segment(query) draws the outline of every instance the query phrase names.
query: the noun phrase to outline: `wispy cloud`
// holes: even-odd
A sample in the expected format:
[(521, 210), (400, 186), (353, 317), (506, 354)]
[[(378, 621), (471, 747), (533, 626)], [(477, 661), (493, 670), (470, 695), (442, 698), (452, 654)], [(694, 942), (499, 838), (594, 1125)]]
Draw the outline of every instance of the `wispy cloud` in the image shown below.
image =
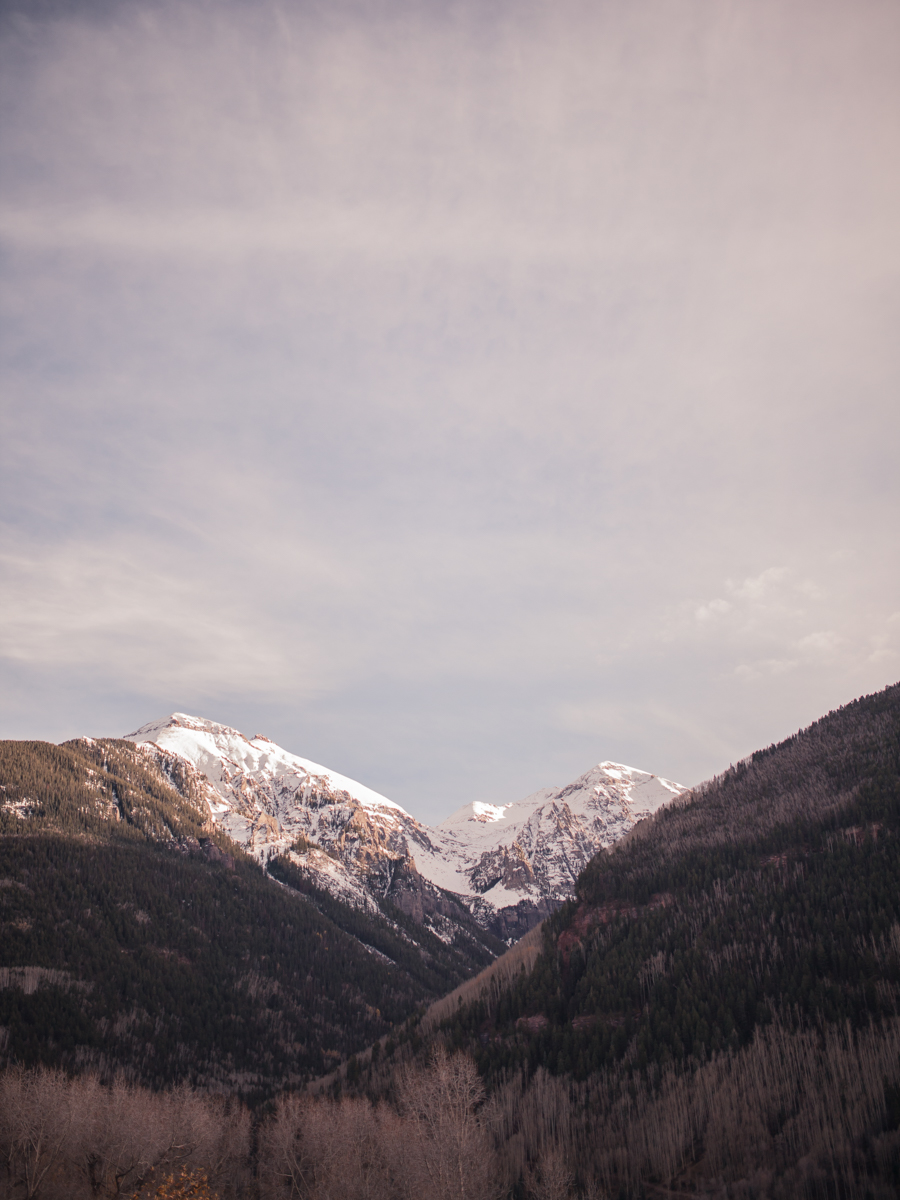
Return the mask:
[(710, 620), (717, 616), (723, 616), (731, 611), (732, 605), (727, 601), (721, 598), (716, 598), (700, 606), (695, 611), (695, 616), (698, 621), (705, 622)]

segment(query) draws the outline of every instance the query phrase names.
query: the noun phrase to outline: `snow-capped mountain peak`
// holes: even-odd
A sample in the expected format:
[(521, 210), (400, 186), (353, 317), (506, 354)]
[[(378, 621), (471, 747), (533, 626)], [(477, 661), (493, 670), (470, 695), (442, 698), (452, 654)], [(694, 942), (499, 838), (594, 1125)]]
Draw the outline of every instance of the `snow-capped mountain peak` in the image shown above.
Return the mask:
[(650, 814), (685, 790), (678, 784), (623, 764), (604, 761), (571, 783), (561, 788), (544, 788), (516, 803), (497, 805), (476, 801), (461, 807), (442, 822), (438, 828), (469, 840), (494, 841), (501, 826), (506, 831), (517, 829), (548, 805), (565, 803), (571, 813), (581, 816), (608, 809), (611, 804), (619, 812), (631, 814), (635, 821)]
[(151, 742), (186, 757), (217, 786), (217, 777), (225, 776), (230, 783), (236, 771), (259, 781), (281, 777), (297, 781), (307, 780), (312, 787), (318, 780), (335, 792), (345, 792), (365, 808), (408, 814), (396, 803), (359, 783), (325, 767), (284, 750), (265, 735), (256, 734), (251, 740), (231, 727), (182, 713), (174, 714), (143, 726), (125, 738), (138, 743)]
[(475, 801), (464, 810), (472, 813), (467, 819), (485, 824), (496, 822), (502, 820), (506, 811), (512, 805), (496, 805), (488, 803)]

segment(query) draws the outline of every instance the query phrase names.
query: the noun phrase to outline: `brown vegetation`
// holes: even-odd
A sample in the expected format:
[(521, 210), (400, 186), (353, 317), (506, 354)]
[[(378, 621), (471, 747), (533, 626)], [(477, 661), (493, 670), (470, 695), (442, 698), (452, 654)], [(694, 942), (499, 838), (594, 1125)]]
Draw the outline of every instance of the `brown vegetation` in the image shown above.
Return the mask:
[(580, 1084), (539, 1070), (530, 1078), (517, 1071), (488, 1097), (471, 1058), (435, 1046), (425, 1066), (406, 1061), (394, 1071), (392, 1096), (376, 1102), (365, 1095), (337, 1098), (286, 1093), (253, 1126), (248, 1109), (182, 1088), (159, 1094), (122, 1082), (103, 1087), (93, 1076), (70, 1080), (56, 1070), (8, 1070), (0, 1079), (0, 1196), (14, 1200), (72, 1200), (125, 1197), (135, 1200), (211, 1200), (242, 1197), (264, 1200), (488, 1200), (529, 1195), (535, 1200), (692, 1194), (744, 1200), (792, 1200), (796, 1197), (888, 1200), (900, 1179), (900, 1020), (860, 1032), (836, 1025), (802, 1033), (778, 1021), (758, 1030), (749, 1047), (716, 1055), (706, 1063), (648, 1074), (601, 1073)]
[(459, 1005), (468, 1003), (475, 999), (496, 997), (522, 972), (530, 971), (543, 947), (543, 922), (533, 928), (503, 954), (473, 978), (465, 981), (450, 993), (432, 1004), (426, 1012), (421, 1025), (423, 1030), (435, 1028), (455, 1012)]
[(0, 1076), (0, 1196), (30, 1200), (78, 1200), (82, 1197), (204, 1196), (203, 1186), (224, 1196), (240, 1194), (246, 1183), (250, 1145), (250, 1117), (247, 1110), (218, 1098), (199, 1095), (184, 1087), (160, 1094), (121, 1081), (105, 1087), (92, 1075), (70, 1080), (61, 1071), (42, 1068), (30, 1071), (11, 1069)]
[(739, 1053), (727, 1052), (696, 1068), (682, 1072), (671, 1067), (656, 1078), (603, 1074), (579, 1084), (538, 1071), (529, 1082), (519, 1073), (500, 1088), (495, 1104), (502, 1118), (496, 1133), (508, 1178), (528, 1178), (535, 1159), (547, 1161), (555, 1155), (576, 1167), (578, 1182), (613, 1194), (637, 1195), (649, 1183), (671, 1188), (689, 1184), (696, 1194), (786, 1200), (807, 1196), (894, 1197), (900, 1177), (900, 1133), (890, 1100), (900, 1086), (900, 1021), (884, 1029), (870, 1029), (855, 1036), (849, 1028), (831, 1027), (804, 1033), (787, 1030), (779, 1021), (758, 1031), (751, 1045)]
[(491, 1109), (484, 1109), (484, 1088), (472, 1061), (464, 1055), (449, 1056), (439, 1047), (425, 1069), (402, 1068), (397, 1083), (397, 1105), (373, 1105), (366, 1097), (336, 1101), (286, 1095), (277, 1102), (275, 1114), (262, 1131), (260, 1141), (260, 1189), (265, 1200), (300, 1197), (304, 1200), (432, 1200), (495, 1200), (505, 1193), (490, 1123)]

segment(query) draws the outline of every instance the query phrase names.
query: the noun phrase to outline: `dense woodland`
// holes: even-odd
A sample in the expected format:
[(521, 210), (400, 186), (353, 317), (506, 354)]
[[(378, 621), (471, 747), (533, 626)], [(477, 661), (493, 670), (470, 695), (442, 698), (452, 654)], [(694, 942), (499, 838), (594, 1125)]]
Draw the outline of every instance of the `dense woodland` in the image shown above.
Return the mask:
[[(562, 1200), (566, 1197), (642, 1198), (690, 1194), (749, 1200), (886, 1200), (900, 1189), (900, 685), (845, 707), (780, 745), (760, 752), (634, 830), (624, 842), (594, 859), (579, 880), (576, 897), (510, 953), (425, 1013), (410, 1010), (363, 1053), (357, 1052), (317, 1083), (296, 1086), (252, 1107), (198, 1089), (144, 1091), (125, 1080), (12, 1068), (2, 1079), (0, 1142), (9, 1196), (185, 1196), (435, 1198), (442, 1200)], [(156, 1114), (127, 1147), (110, 1134), (110, 1111)], [(203, 859), (202, 852), (165, 858), (233, 883), (240, 869)], [(0, 996), (53, 993), (51, 981), (21, 974)], [(37, 1132), (27, 1113), (54, 1111), (57, 1133)], [(285, 886), (278, 895), (324, 922), (325, 914)], [(285, 884), (303, 888), (285, 860), (273, 868)], [(154, 1077), (205, 1081), (186, 1060), (183, 1075)], [(130, 916), (116, 928), (129, 950)], [(53, 1104), (31, 1101), (42, 1090), (57, 1097)], [(65, 970), (47, 954), (44, 970)], [(334, 1013), (341, 1000), (324, 988)], [(83, 1064), (70, 1052), (69, 1074)], [(46, 1171), (37, 1180), (40, 1145)]]
[(579, 879), (576, 898), (544, 926), (549, 949), (529, 975), (489, 1012), (472, 1008), (466, 1018), (471, 1032), (485, 1021), (498, 1030), (543, 1014), (549, 1023), (515, 1047), (489, 1038), (481, 1052), (485, 1070), (503, 1070), (524, 1061), (579, 1078), (622, 1061), (653, 1069), (690, 1058), (703, 1061), (722, 1049), (748, 1045), (756, 1029), (777, 1015), (793, 1027), (849, 1021), (854, 1029), (897, 1015), (900, 981), (900, 686), (831, 714), (801, 734), (756, 755), (635, 830), (624, 843), (594, 859)]

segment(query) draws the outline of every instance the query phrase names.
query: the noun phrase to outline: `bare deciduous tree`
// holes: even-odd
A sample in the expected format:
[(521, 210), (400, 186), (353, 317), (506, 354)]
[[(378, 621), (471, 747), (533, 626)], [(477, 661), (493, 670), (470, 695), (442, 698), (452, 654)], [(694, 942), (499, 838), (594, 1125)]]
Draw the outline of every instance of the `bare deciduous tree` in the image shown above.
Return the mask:
[(259, 1144), (261, 1181), (265, 1196), (303, 1197), (311, 1195), (315, 1179), (314, 1163), (303, 1138), (303, 1127), (307, 1114), (314, 1108), (314, 1101), (307, 1097), (288, 1094), (279, 1097), (274, 1114), (261, 1131)]
[(393, 1130), (393, 1113), (375, 1111), (367, 1100), (319, 1101), (286, 1095), (278, 1101), (275, 1113), (262, 1132), (260, 1142), (261, 1184), (264, 1195), (271, 1197), (301, 1197), (305, 1200), (388, 1200), (397, 1193), (390, 1161), (392, 1148), (399, 1144)]
[(79, 1121), (79, 1112), (74, 1104), (69, 1082), (61, 1071), (40, 1069), (35, 1071), (11, 1069), (0, 1078), (0, 1141), (10, 1195), (19, 1194), (30, 1200), (57, 1174), (62, 1163), (70, 1157)]
[(529, 1194), (535, 1200), (567, 1200), (574, 1181), (574, 1176), (563, 1155), (558, 1149), (545, 1154), (537, 1166), (529, 1169), (526, 1183)]
[(167, 1175), (202, 1172), (212, 1187), (223, 1194), (236, 1193), (248, 1171), (250, 1115), (242, 1106), (202, 1095), (184, 1087), (160, 1094), (120, 1080), (107, 1087), (91, 1076), (70, 1079), (60, 1072), (40, 1068), (30, 1071), (11, 1069), (0, 1077), (0, 1195), (18, 1200), (75, 1200), (82, 1197), (131, 1197)]
[(483, 1084), (471, 1058), (462, 1054), (448, 1055), (442, 1047), (436, 1047), (428, 1070), (417, 1071), (407, 1068), (400, 1079), (400, 1112), (408, 1129), (407, 1170), (419, 1196), (424, 1192), (438, 1200), (490, 1200), (499, 1195), (498, 1173), (494, 1148), (477, 1112), (485, 1096)]

